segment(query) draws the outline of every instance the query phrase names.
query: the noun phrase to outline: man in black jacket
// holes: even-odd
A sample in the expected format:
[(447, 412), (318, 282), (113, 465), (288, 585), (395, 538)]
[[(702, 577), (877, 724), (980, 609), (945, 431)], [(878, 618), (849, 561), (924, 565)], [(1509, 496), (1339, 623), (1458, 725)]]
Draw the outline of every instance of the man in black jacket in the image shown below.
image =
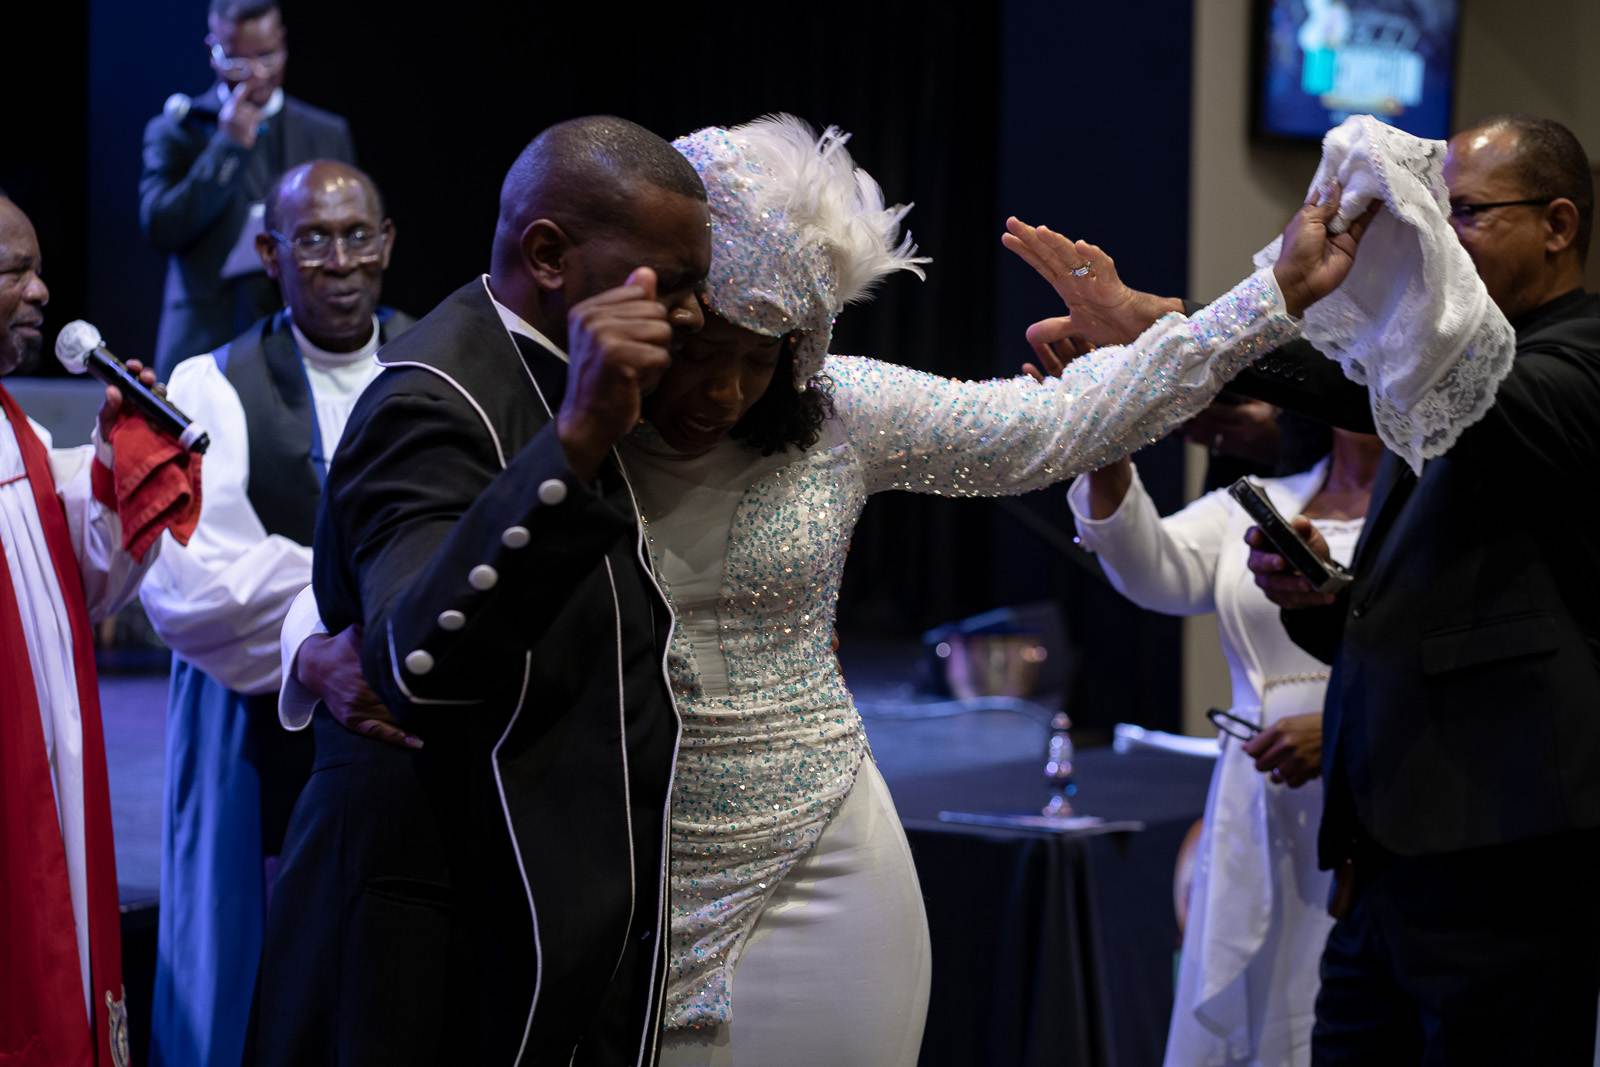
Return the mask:
[(666, 958), (666, 811), (679, 731), (664, 668), (671, 615), (644, 554), (634, 503), (611, 447), (640, 420), (641, 398), (667, 366), (674, 338), (703, 324), (696, 296), (711, 259), (705, 192), (691, 166), (663, 140), (622, 119), (590, 117), (546, 129), (514, 163), (504, 183), (489, 275), (473, 279), (382, 353), (383, 374), (361, 395), (327, 476), (312, 563), (317, 602), (330, 631), (363, 626), (363, 671), (394, 716), (424, 747), (394, 747), (344, 729), (324, 710), (315, 714), (316, 766), (293, 814), (269, 921), (260, 986), (258, 1055), (262, 1066), (331, 1064), (634, 1065), (655, 1063)]
[(287, 96), (282, 89), (288, 55), (286, 34), (276, 0), (212, 0), (205, 42), (218, 83), (197, 97), (175, 94), (145, 128), (140, 186), (140, 223), (150, 242), (170, 257), (155, 357), (159, 374), (165, 379), (178, 361), (213, 350), (282, 305), (276, 286), (261, 270), (253, 239), (262, 231), (263, 198), (279, 176), (291, 167), (314, 159), (356, 162), (346, 120)]
[[(1453, 137), (1445, 168), (1455, 228), (1493, 298), (1517, 330), (1516, 360), (1487, 414), (1417, 478), (1391, 454), (1379, 472), (1350, 590), (1324, 605), (1269, 552), (1253, 552), (1252, 566), (1298, 644), (1335, 665), (1325, 716), (1326, 807), (1319, 840), (1320, 862), (1338, 870), (1337, 923), (1325, 950), (1314, 1045), (1316, 1063), (1591, 1063), (1600, 983), (1600, 883), (1593, 860), (1600, 842), (1600, 535), (1562, 501), (1586, 498), (1600, 464), (1600, 298), (1580, 288), (1594, 210), (1588, 159), (1569, 130), (1546, 120), (1512, 117), (1490, 121)], [(1294, 380), (1299, 375), (1275, 363), (1262, 377)], [(1290, 402), (1316, 411), (1310, 394)]]
[[(1353, 566), (1356, 582), (1337, 598), (1317, 594), (1274, 553), (1256, 548), (1250, 563), (1296, 642), (1332, 665), (1322, 751), (1326, 804), (1319, 840), (1321, 865), (1336, 869), (1335, 925), (1324, 955), (1312, 1056), (1315, 1064), (1591, 1064), (1600, 991), (1600, 829), (1600, 533), (1566, 501), (1587, 499), (1600, 463), (1600, 298), (1580, 288), (1594, 210), (1588, 158), (1569, 130), (1549, 120), (1509, 115), (1482, 123), (1453, 137), (1445, 166), (1453, 224), (1488, 290), (1517, 331), (1517, 356), (1490, 409), (1417, 478), (1394, 454), (1385, 455)], [(1373, 429), (1367, 393), (1303, 341), (1269, 354), (1232, 382), (1232, 389), (1366, 433)], [(1123, 290), (1055, 332), (1092, 332), (1099, 341), (1137, 330), (1177, 303)], [(1294, 522), (1327, 555), (1308, 520)]]

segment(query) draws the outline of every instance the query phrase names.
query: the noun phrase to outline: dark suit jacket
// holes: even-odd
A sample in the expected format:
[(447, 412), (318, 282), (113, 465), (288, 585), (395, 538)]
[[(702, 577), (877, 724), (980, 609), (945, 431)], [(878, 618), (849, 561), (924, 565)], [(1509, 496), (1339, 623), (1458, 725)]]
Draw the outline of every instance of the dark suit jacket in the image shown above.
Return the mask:
[(367, 741), (316, 715), (316, 765), (292, 819), (263, 956), (258, 1050), (262, 1064), (646, 1064), (654, 1062), (666, 962), (666, 810), (678, 733), (663, 664), (671, 617), (645, 561), (631, 493), (614, 461), (591, 486), (569, 472), (550, 412), (564, 394), (565, 362), (535, 344), (513, 342), (479, 279), (458, 291), (379, 355), (388, 368), (359, 399), (329, 472), (316, 537), (314, 572), (318, 604), (330, 630), (364, 625), (364, 670), (386, 704), (427, 746), (413, 753)]
[[(1333, 608), (1282, 613), (1296, 642), (1334, 666), (1324, 718), (1326, 805), (1319, 848), (1324, 866), (1342, 859), (1363, 832), (1384, 849), (1409, 856), (1499, 844), (1600, 825), (1600, 528), (1582, 516), (1600, 459), (1600, 298), (1576, 290), (1517, 320), (1517, 357), (1490, 410), (1445, 455), (1426, 464), (1419, 480), (1391, 453), (1380, 467), (1363, 536), (1352, 564), (1357, 580)], [(1372, 430), (1365, 391), (1307, 345), (1281, 348), (1230, 386), (1354, 429)]]
[(351, 134), (345, 119), (289, 97), (250, 150), (242, 149), (218, 129), (218, 114), (222, 101), (215, 87), (182, 105), (180, 96), (146, 125), (143, 146), (143, 169), (140, 181), (140, 223), (151, 243), (170, 256), (155, 357), (158, 373), (165, 379), (178, 361), (213, 350), (282, 304), (278, 288), (259, 271), (226, 280), (219, 274), (246, 221), (251, 203), (262, 200), (274, 181), (289, 168), (319, 157), (355, 163)]

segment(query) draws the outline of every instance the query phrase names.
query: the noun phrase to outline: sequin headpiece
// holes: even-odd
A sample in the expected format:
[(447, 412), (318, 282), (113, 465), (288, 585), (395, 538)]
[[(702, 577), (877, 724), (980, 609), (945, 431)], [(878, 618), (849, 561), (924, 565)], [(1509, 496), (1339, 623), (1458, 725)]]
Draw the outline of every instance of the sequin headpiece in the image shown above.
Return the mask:
[(921, 278), (927, 258), (917, 256), (910, 234), (900, 235), (900, 223), (912, 205), (885, 207), (878, 182), (855, 166), (844, 146), (850, 136), (831, 126), (819, 138), (805, 122), (790, 115), (772, 115), (734, 128), (708, 127), (674, 141), (674, 147), (691, 162), (707, 188), (712, 231), (712, 263), (705, 296), (712, 310), (736, 325), (770, 337), (798, 333), (794, 356), (795, 388), (802, 389), (822, 369), (837, 314), (847, 304), (866, 299), (879, 279), (896, 270), (909, 270)]

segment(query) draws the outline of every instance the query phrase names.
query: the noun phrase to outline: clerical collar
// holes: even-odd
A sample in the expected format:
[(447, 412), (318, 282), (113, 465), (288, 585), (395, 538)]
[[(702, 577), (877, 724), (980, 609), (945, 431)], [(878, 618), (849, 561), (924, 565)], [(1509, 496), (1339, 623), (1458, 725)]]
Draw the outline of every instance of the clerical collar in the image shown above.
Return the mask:
[[(260, 110), (262, 119), (269, 119), (281, 111), (284, 105), (285, 95), (281, 87), (274, 90), (268, 101)], [(225, 104), (231, 95), (231, 88), (226, 82), (218, 82), (216, 93), (221, 102)]]
[(331, 352), (314, 345), (293, 321), (291, 315), (290, 324), (293, 336), (302, 357), (314, 365), (321, 367), (333, 367), (346, 366), (365, 361), (370, 362), (374, 357), (380, 345), (379, 323), (374, 315), (371, 337), (359, 348), (348, 352)]
[(482, 281), (485, 290), (504, 326), (509, 332), (531, 339), (564, 362), (568, 362), (568, 355), (540, 331), (527, 322), (519, 315), (496, 298), (489, 284), (489, 275), (483, 274)]

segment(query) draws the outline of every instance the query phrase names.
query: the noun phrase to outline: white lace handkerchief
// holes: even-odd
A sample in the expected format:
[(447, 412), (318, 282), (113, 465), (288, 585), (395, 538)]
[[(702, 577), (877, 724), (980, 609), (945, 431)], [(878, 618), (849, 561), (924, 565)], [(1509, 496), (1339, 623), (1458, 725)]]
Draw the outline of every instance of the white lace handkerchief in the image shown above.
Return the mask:
[[(1302, 334), (1320, 351), (1339, 362), (1349, 378), (1367, 386), (1375, 423), (1383, 442), (1419, 473), (1424, 461), (1444, 454), (1492, 405), (1498, 386), (1513, 365), (1515, 332), (1492, 300), (1448, 222), (1448, 194), (1441, 174), (1446, 142), (1416, 138), (1368, 116), (1354, 116), (1325, 136), (1322, 161), (1310, 186), (1313, 191), (1336, 179), (1342, 190), (1336, 226), (1345, 226), (1378, 198), (1386, 204), (1367, 229), (1350, 275), (1338, 289), (1306, 310)], [(1276, 262), (1281, 236), (1254, 256), (1258, 268)]]

